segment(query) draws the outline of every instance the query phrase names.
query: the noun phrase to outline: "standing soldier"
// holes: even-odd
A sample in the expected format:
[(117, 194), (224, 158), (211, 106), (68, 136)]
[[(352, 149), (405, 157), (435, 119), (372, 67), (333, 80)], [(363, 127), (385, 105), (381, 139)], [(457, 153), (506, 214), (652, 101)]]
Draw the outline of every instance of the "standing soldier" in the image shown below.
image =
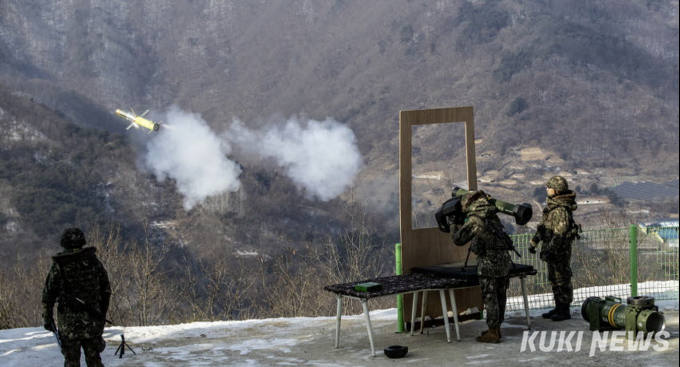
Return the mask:
[(461, 200), (463, 212), (466, 216), (465, 224), (460, 227), (452, 223), (450, 227), (454, 244), (460, 246), (470, 243), (470, 250), (477, 255), (477, 270), (483, 296), (484, 305), (487, 315), (486, 319), (488, 330), (483, 332), (481, 336), (476, 338), (477, 342), (494, 343), (500, 342), (501, 334), (500, 327), (503, 321), (506, 303), (506, 294), (509, 284), (509, 278), (508, 274), (511, 260), (508, 250), (512, 248), (512, 240), (505, 232), (502, 224), (497, 215), (498, 209), (488, 201), (486, 194), (482, 191), (473, 191), (464, 195)]
[(561, 321), (571, 318), (569, 306), (573, 300), (572, 270), (570, 266), (572, 247), (572, 242), (579, 237), (580, 227), (573, 221), (573, 211), (578, 208), (575, 200), (576, 194), (569, 189), (566, 179), (560, 176), (553, 176), (546, 184), (547, 193), (546, 206), (543, 210), (543, 214), (541, 222), (537, 228), (537, 233), (532, 237), (529, 251), (536, 254), (536, 248), (539, 242), (543, 243), (540, 255), (541, 260), (546, 262), (548, 270), (548, 278), (551, 284), (554, 297), (555, 308), (546, 313), (542, 314), (542, 318), (549, 318), (554, 321)]
[(103, 366), (100, 356), (106, 345), (102, 337), (111, 293), (110, 283), (105, 268), (96, 256), (94, 247), (83, 248), (86, 242), (83, 232), (77, 228), (69, 228), (64, 231), (61, 240), (61, 245), (65, 250), (52, 257), (53, 262), (45, 283), (42, 299), (44, 328), (56, 332), (53, 314), (54, 303), (57, 302), (58, 338), (61, 343), (61, 351), (65, 358), (64, 367), (80, 366), (80, 348), (84, 351), (87, 367)]

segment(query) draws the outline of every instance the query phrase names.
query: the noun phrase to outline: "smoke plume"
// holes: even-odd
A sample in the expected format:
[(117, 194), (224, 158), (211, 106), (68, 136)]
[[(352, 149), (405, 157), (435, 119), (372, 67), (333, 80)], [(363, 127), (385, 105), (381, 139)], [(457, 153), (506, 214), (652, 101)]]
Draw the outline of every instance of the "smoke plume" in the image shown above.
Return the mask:
[(172, 106), (167, 114), (166, 123), (172, 128), (164, 128), (162, 124), (161, 131), (148, 141), (143, 162), (150, 171), (154, 173), (159, 181), (170, 178), (176, 181), (177, 188), (184, 198), (183, 206), (187, 210), (202, 202), (208, 197), (229, 191), (237, 191), (240, 187), (239, 176), (241, 172), (238, 164), (226, 157), (231, 153), (230, 146), (218, 138), (203, 119), (199, 115), (181, 111), (178, 107)]
[(142, 158), (143, 163), (161, 181), (167, 178), (175, 180), (179, 191), (184, 197), (184, 206), (187, 211), (211, 196), (240, 189), (241, 184), (239, 177), (241, 171), (240, 166), (228, 157), (232, 152), (232, 146), (244, 155), (243, 161), (252, 164), (263, 164), (266, 160), (275, 162), (307, 198), (328, 201), (338, 196), (352, 184), (362, 165), (362, 160), (353, 131), (347, 127), (330, 118), (323, 121), (307, 120), (294, 117), (284, 121), (280, 119), (261, 129), (250, 129), (238, 120), (233, 121), (230, 127), (220, 135), (214, 132), (199, 115), (182, 111), (174, 105), (167, 114), (165, 126), (147, 142), (145, 154)]
[(275, 124), (256, 131), (250, 129), (237, 119), (224, 134), (224, 138), (236, 145), (250, 157), (256, 157), (261, 160), (272, 159), (283, 168), (285, 173), (304, 193), (306, 197), (327, 201), (336, 197), (351, 186), (362, 165), (362, 159), (358, 149), (355, 135), (351, 129), (330, 118), (323, 121), (303, 120), (293, 117), (281, 124)]

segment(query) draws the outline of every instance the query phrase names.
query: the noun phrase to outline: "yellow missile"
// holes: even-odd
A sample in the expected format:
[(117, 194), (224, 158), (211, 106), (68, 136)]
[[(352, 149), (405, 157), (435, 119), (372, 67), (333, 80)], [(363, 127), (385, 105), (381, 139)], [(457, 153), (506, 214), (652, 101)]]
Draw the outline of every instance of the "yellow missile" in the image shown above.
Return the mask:
[(117, 115), (131, 122), (131, 124), (125, 129), (129, 129), (134, 126), (137, 127), (143, 127), (149, 130), (149, 134), (152, 131), (158, 131), (162, 122), (156, 123), (143, 117), (150, 111), (149, 110), (145, 111), (142, 115), (136, 115), (134, 111), (130, 108), (131, 112), (127, 112), (118, 108), (115, 112)]

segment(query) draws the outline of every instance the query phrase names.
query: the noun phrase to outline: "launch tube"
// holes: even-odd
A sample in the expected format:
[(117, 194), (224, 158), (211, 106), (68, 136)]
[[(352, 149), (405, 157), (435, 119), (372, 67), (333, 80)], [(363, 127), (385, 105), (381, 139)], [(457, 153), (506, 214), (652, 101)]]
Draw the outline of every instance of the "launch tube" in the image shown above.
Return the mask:
[(623, 304), (620, 298), (611, 296), (607, 296), (604, 301), (598, 297), (590, 297), (585, 300), (582, 306), (582, 316), (584, 320), (590, 322), (590, 330), (599, 330), (605, 327), (611, 327), (619, 329), (625, 329), (626, 331), (636, 333), (640, 331), (646, 333), (650, 332), (654, 333), (663, 331), (665, 328), (665, 317), (654, 304), (654, 298), (646, 296), (630, 297), (627, 299), (628, 305)]
[[(519, 204), (515, 204), (503, 201), (492, 197), (488, 197), (489, 202), (497, 208), (500, 212), (514, 217), (517, 225), (524, 225), (531, 220), (533, 213), (531, 205), (527, 203)], [(470, 191), (455, 186), (452, 193), (452, 196), (462, 196)]]

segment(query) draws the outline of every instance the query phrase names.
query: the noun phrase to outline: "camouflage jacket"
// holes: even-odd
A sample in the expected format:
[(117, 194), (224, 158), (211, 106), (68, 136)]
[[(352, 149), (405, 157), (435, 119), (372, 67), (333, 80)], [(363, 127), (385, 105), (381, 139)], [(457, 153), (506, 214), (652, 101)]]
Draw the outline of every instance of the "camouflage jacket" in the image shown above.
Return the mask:
[(471, 249), (477, 256), (478, 272), (478, 276), (494, 278), (508, 276), (508, 271), (511, 261), (508, 244), (503, 240), (503, 236), (507, 236), (499, 219), (496, 214), (497, 210), (492, 204), (477, 206), (474, 211), (467, 214), (467, 219), (464, 225), (457, 229), (453, 224), (451, 230), (454, 245), (463, 246), (470, 242)]
[[(103, 265), (96, 256), (94, 247), (89, 247), (82, 249), (68, 249), (52, 257), (53, 262), (46, 280), (42, 296), (43, 320), (46, 324), (53, 321), (53, 310), (55, 302), (57, 303), (57, 311), (58, 325), (62, 339), (87, 339), (101, 336), (104, 328), (105, 320), (93, 314), (92, 310), (96, 310), (101, 315), (105, 316), (108, 309), (111, 291), (108, 275)], [(75, 298), (83, 301), (88, 306), (82, 306)]]
[(571, 255), (571, 244), (575, 240), (578, 229), (573, 219), (573, 211), (577, 210), (576, 195), (573, 191), (568, 191), (564, 194), (547, 198), (547, 205), (543, 210), (543, 214), (541, 222), (538, 227), (538, 233), (535, 234), (532, 241), (536, 243), (542, 241), (541, 259), (548, 261), (552, 257), (562, 257)]

